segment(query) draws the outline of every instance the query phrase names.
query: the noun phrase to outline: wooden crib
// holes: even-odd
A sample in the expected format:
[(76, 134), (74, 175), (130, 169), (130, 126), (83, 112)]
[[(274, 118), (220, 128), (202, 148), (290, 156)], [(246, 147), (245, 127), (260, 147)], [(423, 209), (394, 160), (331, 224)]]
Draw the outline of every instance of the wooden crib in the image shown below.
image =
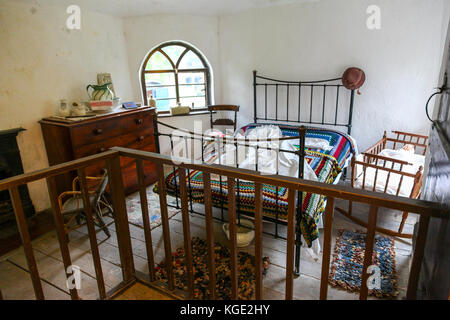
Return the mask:
[[(403, 170), (408, 166), (412, 166), (414, 163), (398, 159), (381, 155), (382, 151), (391, 147), (393, 151), (410, 144), (414, 147), (414, 154), (424, 156), (426, 152), (428, 136), (405, 132), (397, 131), (391, 131), (396, 137), (388, 137), (385, 130), (383, 138), (369, 148), (358, 157), (353, 156), (351, 166), (352, 170), (351, 179), (351, 186), (355, 188), (359, 188), (367, 190), (393, 194), (397, 196), (409, 196), (409, 198), (417, 199), (419, 197), (422, 184), (423, 172), (423, 166), (421, 165), (414, 172)], [(405, 211), (402, 213), (402, 217), (398, 230), (392, 230), (376, 226), (377, 231), (388, 235), (406, 238), (412, 238), (412, 234), (403, 232), (404, 225), (409, 213)], [(340, 208), (335, 209), (344, 215), (354, 222), (366, 227), (368, 226), (366, 222), (352, 215), (352, 203), (350, 200), (348, 210)], [(406, 194), (400, 192), (406, 179), (410, 179), (411, 191)], [(369, 171), (373, 174), (373, 178), (369, 179)], [(393, 179), (395, 185), (392, 186)]]

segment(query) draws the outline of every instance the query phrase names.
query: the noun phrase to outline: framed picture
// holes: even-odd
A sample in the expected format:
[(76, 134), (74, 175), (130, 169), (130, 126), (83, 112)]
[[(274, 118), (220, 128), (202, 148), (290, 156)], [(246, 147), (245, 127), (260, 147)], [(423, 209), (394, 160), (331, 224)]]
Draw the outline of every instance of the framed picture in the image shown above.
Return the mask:
[[(105, 84), (106, 83), (112, 83), (112, 82), (111, 74), (109, 73), (101, 73), (97, 75), (98, 84), (101, 85)], [(113, 85), (113, 84), (111, 84), (109, 87), (116, 97), (116, 95), (115, 91)]]

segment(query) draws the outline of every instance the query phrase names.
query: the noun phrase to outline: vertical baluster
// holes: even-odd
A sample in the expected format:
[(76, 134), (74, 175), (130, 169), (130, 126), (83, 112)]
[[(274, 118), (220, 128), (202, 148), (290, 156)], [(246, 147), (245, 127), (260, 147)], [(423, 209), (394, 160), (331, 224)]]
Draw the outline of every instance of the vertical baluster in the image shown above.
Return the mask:
[[(67, 242), (67, 236), (62, 215), (60, 209), (57, 198), (58, 197), (57, 192), (56, 186), (55, 177), (49, 177), (46, 179), (52, 210), (53, 218), (55, 226), (62, 258), (65, 270), (72, 265), (70, 254)], [(78, 293), (76, 288), (74, 288), (69, 290), (72, 300), (78, 300), (79, 298)], [(66, 278), (70, 275), (66, 274)]]
[(236, 217), (235, 194), (235, 182), (234, 178), (229, 177), (227, 178), (228, 192), (228, 197), (229, 231), (230, 245), (231, 277), (231, 298), (235, 301), (238, 297), (238, 278), (237, 255), (237, 236)]
[(141, 208), (143, 223), (144, 232), (146, 249), (149, 274), (150, 281), (155, 281), (156, 277), (155, 275), (154, 262), (153, 246), (152, 245), (153, 242), (151, 233), (149, 216), (148, 205), (147, 193), (145, 183), (145, 175), (144, 171), (143, 162), (141, 159), (136, 159), (136, 164), (138, 179), (139, 191), (141, 203)]
[(205, 217), (206, 225), (206, 230), (208, 250), (208, 263), (209, 279), (209, 283), (210, 299), (215, 301), (216, 297), (215, 290), (216, 285), (215, 268), (215, 256), (214, 233), (213, 219), (212, 208), (212, 203), (211, 182), (210, 173), (206, 172), (203, 172), (204, 192)]
[[(176, 168), (177, 167), (173, 166), (174, 179), (175, 189), (176, 207), (178, 210), (179, 208), (179, 196), (178, 185), (176, 179), (177, 171), (176, 173)], [(173, 154), (174, 146), (172, 136), (172, 134), (169, 135), (170, 138), (171, 150)], [(171, 154), (174, 156), (176, 155)]]
[(254, 239), (255, 247), (255, 272), (256, 270), (255, 296), (256, 300), (263, 300), (262, 291), (262, 274), (263, 270), (262, 251), (262, 221), (263, 217), (262, 212), (262, 201), (263, 203), (262, 187), (261, 183), (255, 183), (255, 241)]
[(192, 299), (194, 298), (194, 288), (193, 273), (192, 252), (190, 231), (189, 216), (186, 180), (186, 169), (180, 167), (179, 171), (180, 183), (181, 202), (182, 214), (183, 235), (184, 241), (184, 246), (186, 261), (186, 269), (188, 286), (189, 298)]
[(26, 220), (23, 209), (19, 191), (17, 186), (13, 186), (9, 191), (12, 202), (17, 225), (22, 242), (33, 286), (36, 299), (39, 300), (44, 300), (45, 298), (43, 292), (37, 265), (33, 251), (30, 237)]
[(412, 300), (416, 299), (419, 277), (424, 255), (424, 251), (426, 243), (429, 224), (430, 220), (430, 216), (420, 216), (419, 221), (419, 225), (417, 234), (416, 243), (414, 250), (411, 266), (408, 282), (406, 297), (408, 300)]
[(125, 197), (120, 161), (120, 156), (106, 160), (109, 178), (109, 188), (113, 204), (114, 215), (114, 219), (121, 263), (123, 278), (124, 282), (128, 282), (133, 280), (135, 271), (134, 264), (131, 241)]
[(275, 96), (276, 102), (276, 113), (275, 120), (278, 120), (278, 84), (276, 84), (276, 98)]
[(293, 283), (294, 261), (295, 223), (295, 210), (296, 190), (292, 189), (288, 189), (288, 206), (287, 239), (286, 262), (286, 285), (285, 300), (293, 300)]
[(336, 126), (337, 122), (338, 113), (339, 101), (339, 94), (340, 86), (337, 86), (336, 102), (335, 118), (335, 121), (334, 123)]
[[(167, 276), (169, 289), (174, 291), (174, 279), (172, 259), (172, 253), (170, 235), (170, 229), (168, 215), (166, 193), (166, 189), (164, 175), (164, 167), (161, 162), (157, 162), (158, 182), (160, 193), (159, 191), (160, 209), (161, 217), (163, 233), (165, 254)], [(178, 168), (180, 184), (181, 184), (181, 179), (180, 174), (181, 168)]]
[(287, 86), (287, 120), (285, 121), (289, 121), (289, 83)]
[(325, 106), (326, 102), (326, 85), (323, 85), (323, 99), (322, 114), (322, 125), (324, 122)]
[(334, 210), (334, 198), (330, 197), (327, 197), (327, 201), (325, 213), (324, 232), (324, 236), (322, 266), (321, 280), (320, 293), (320, 300), (327, 300), (328, 281), (330, 261), (331, 249), (331, 241), (332, 241), (331, 237), (333, 220)]
[[(188, 183), (189, 191), (188, 189), (189, 194), (189, 198), (190, 210), (193, 211), (193, 201), (191, 184), (190, 171), (191, 170), (187, 169), (188, 171), (187, 175), (188, 179)], [(192, 142), (193, 140), (191, 138), (190, 142), (191, 140), (190, 146), (191, 144), (191, 149), (190, 156), (185, 157), (187, 158), (192, 157)], [(188, 150), (187, 137), (185, 136), (186, 149), (188, 153)]]
[(312, 118), (313, 102), (313, 85), (311, 85), (310, 88), (311, 88), (310, 97), (310, 122), (309, 120), (310, 124), (312, 122)]
[[(224, 221), (224, 207), (223, 184), (223, 180), (222, 175), (219, 175), (219, 179), (220, 197), (220, 202), (221, 216), (221, 220)], [(221, 140), (218, 136), (218, 154), (219, 164), (221, 164), (221, 146), (220, 142)]]
[(96, 275), (97, 285), (99, 292), (100, 299), (106, 299), (106, 292), (102, 268), (101, 263), (94, 222), (93, 214), (89, 192), (84, 168), (80, 168), (77, 172), (79, 179), (81, 189), (85, 212), (86, 221), (87, 225), (90, 244), (95, 271)]
[[(240, 225), (241, 220), (240, 209), (240, 204), (241, 200), (240, 193), (240, 179), (237, 179), (237, 208), (238, 224)], [(236, 140), (235, 145), (235, 160), (236, 168), (239, 168), (238, 159), (238, 144)]]
[(361, 282), (360, 300), (366, 300), (368, 295), (367, 278), (368, 280), (369, 275), (367, 274), (367, 270), (370, 265), (372, 265), (372, 258), (375, 239), (375, 232), (377, 221), (377, 217), (378, 209), (375, 205), (371, 205), (370, 208), (367, 228), (365, 248), (363, 269), (362, 273)]
[(267, 120), (267, 84), (264, 84), (265, 92), (265, 120)]
[(298, 101), (298, 122), (301, 122), (301, 86), (302, 86), (300, 82), (298, 85), (299, 94)]

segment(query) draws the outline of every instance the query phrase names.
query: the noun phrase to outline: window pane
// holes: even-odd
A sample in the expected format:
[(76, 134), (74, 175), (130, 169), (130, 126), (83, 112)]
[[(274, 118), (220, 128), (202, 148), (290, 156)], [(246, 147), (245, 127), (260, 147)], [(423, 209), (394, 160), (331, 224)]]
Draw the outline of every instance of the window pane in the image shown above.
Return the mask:
[(192, 98), (180, 98), (181, 105), (184, 106), (188, 106), (192, 107), (192, 103), (194, 103), (194, 109), (197, 108), (204, 108), (206, 105), (206, 101), (205, 97), (196, 97)]
[(173, 73), (157, 73), (155, 74), (145, 74), (147, 93), (151, 90), (155, 99), (176, 98), (175, 83), (175, 78)]
[(199, 58), (194, 52), (190, 51), (183, 56), (183, 57), (180, 63), (179, 68), (180, 69), (192, 69), (203, 68), (205, 67)]
[(182, 53), (186, 50), (186, 48), (181, 46), (175, 45), (171, 45), (163, 48), (162, 49), (170, 58), (175, 65), (176, 65), (177, 62)]
[(180, 97), (184, 97), (201, 96), (205, 96), (205, 86), (203, 85), (179, 85), (179, 89)]
[(179, 84), (204, 84), (205, 82), (205, 74), (202, 72), (190, 73), (192, 72), (181, 72), (178, 74), (179, 80)]
[(163, 99), (161, 100), (156, 100), (156, 106), (158, 111), (170, 111), (170, 107), (172, 107), (176, 106), (176, 99)]
[(151, 57), (147, 63), (145, 70), (169, 70), (173, 69), (173, 68), (169, 61), (161, 52), (157, 51)]

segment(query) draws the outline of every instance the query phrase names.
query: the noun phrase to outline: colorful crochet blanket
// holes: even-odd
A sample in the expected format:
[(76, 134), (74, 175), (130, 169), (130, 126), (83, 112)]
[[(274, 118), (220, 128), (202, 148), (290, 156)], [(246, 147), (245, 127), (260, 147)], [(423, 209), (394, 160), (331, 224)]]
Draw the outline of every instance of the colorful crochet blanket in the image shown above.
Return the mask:
[[(308, 127), (306, 137), (326, 139), (333, 148), (327, 151), (318, 149), (305, 148), (307, 162), (316, 174), (319, 181), (326, 183), (334, 183), (347, 160), (355, 149), (352, 140), (345, 134), (334, 130), (313, 128)], [(316, 194), (304, 193), (302, 209), (304, 213), (300, 222), (300, 230), (309, 247), (319, 235), (317, 224), (321, 215), (325, 211), (326, 197)], [(263, 185), (263, 216), (281, 221), (287, 221), (288, 197), (288, 192), (286, 188), (269, 185)], [(255, 202), (254, 193), (254, 183), (247, 181), (239, 181), (236, 185), (236, 209), (250, 215), (254, 213)], [(192, 170), (187, 177), (188, 197), (194, 202), (203, 203), (204, 196), (202, 171)], [(221, 179), (211, 179), (212, 201), (215, 208), (227, 207), (228, 188), (226, 178)], [(166, 175), (166, 187), (168, 195), (179, 196), (178, 169)], [(279, 125), (283, 136), (298, 136), (298, 126)], [(250, 124), (240, 129), (241, 133), (251, 129), (260, 124)], [(204, 155), (205, 162), (215, 156), (215, 151)], [(157, 183), (153, 191), (158, 192)]]

